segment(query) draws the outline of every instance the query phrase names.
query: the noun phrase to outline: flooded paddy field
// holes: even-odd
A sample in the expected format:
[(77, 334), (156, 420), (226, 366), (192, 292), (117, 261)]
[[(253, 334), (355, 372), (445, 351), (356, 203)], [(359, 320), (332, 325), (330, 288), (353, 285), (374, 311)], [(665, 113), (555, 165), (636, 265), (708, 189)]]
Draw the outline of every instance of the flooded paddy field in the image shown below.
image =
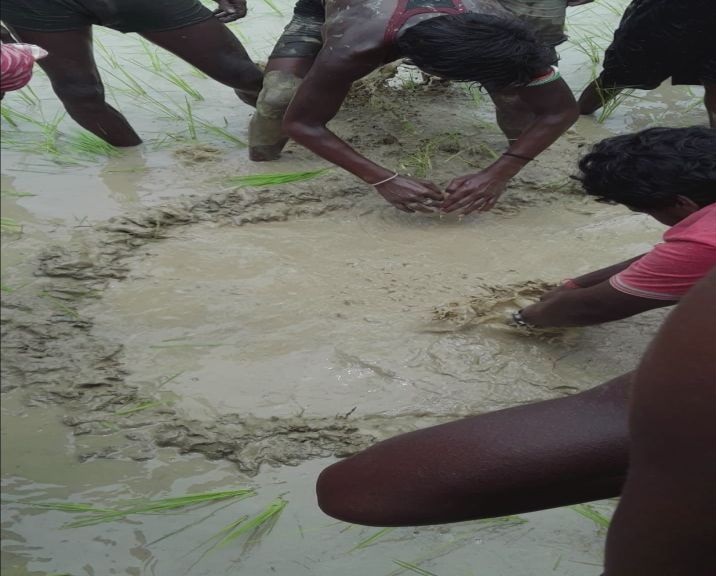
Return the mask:
[[(700, 90), (666, 85), (650, 93), (636, 92), (600, 118), (582, 118), (548, 151), (516, 178), (493, 212), (462, 218), (402, 214), (337, 167), (303, 182), (255, 187), (237, 186), (233, 178), (249, 174), (322, 170), (326, 163), (293, 144), (278, 163), (249, 163), (245, 146), (250, 111), (234, 94), (170, 55), (131, 36), (97, 28), (97, 55), (111, 102), (121, 109), (146, 142), (135, 149), (113, 152), (86, 142), (79, 128), (63, 116), (46, 78), (38, 70), (29, 90), (8, 94), (2, 103), (2, 371), (2, 573), (9, 576), (70, 575), (392, 575), (413, 573), (458, 576), (600, 575), (605, 526), (614, 504), (607, 502), (456, 525), (382, 530), (336, 522), (318, 510), (313, 492), (316, 475), (329, 463), (391, 435), (464, 416), (584, 390), (632, 368), (661, 321), (661, 311), (603, 326), (534, 339), (506, 328), (505, 312), (533, 299), (543, 286), (640, 253), (659, 239), (663, 229), (647, 217), (584, 199), (570, 177), (584, 148), (603, 137), (648, 126), (704, 124)], [(461, 85), (426, 84), (406, 67), (386, 82), (376, 78), (359, 85), (331, 127), (378, 162), (441, 183), (489, 163), (506, 144), (494, 124), (492, 104), (477, 90)], [(570, 11), (569, 42), (560, 47), (561, 71), (577, 94), (597, 70), (594, 60), (608, 43), (623, 3), (597, 3)], [(265, 59), (292, 10), (289, 2), (251, 4), (248, 18), (231, 26), (257, 60)], [(137, 511), (149, 501), (241, 489), (252, 492), (152, 513)], [(103, 522), (90, 521), (98, 510), (127, 510)], [(258, 529), (234, 532), (244, 516)]]

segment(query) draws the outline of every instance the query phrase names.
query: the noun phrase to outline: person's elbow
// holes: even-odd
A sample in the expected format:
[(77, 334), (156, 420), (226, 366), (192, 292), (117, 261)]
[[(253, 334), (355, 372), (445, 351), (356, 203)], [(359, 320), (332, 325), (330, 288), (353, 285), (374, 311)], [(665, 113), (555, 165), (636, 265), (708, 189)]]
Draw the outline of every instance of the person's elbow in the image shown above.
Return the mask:
[(298, 119), (287, 117), (282, 121), (282, 130), (288, 137), (301, 144), (315, 138), (321, 131), (322, 127), (310, 124)]

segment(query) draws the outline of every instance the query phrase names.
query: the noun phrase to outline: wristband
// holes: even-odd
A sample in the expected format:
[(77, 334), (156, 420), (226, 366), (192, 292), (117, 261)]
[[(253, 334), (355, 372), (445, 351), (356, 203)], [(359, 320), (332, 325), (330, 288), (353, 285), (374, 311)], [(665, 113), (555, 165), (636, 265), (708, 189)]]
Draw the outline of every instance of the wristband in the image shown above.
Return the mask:
[(398, 177), (399, 174), (396, 171), (394, 174), (387, 178), (378, 182), (371, 184), (371, 186), (376, 187), (380, 185), (384, 184)]

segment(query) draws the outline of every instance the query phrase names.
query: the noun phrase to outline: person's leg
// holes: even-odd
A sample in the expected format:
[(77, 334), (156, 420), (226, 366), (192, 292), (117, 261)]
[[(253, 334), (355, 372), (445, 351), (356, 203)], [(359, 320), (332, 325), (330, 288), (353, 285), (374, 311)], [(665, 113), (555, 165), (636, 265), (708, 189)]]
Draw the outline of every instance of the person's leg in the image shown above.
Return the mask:
[(217, 81), (234, 88), (240, 98), (249, 104), (254, 105), (262, 84), (262, 73), (249, 57), (244, 48), (228, 27), (214, 18), (176, 29), (151, 32), (146, 31), (139, 33), (146, 39), (175, 54)]
[(380, 443), (354, 456), (326, 468), (317, 481), (318, 506), (328, 515), (352, 523), (382, 526), (435, 524), (515, 514), (617, 496), (620, 492), (628, 467), (628, 399), (632, 374), (626, 374), (591, 390), (571, 396), (484, 414), (398, 436)]
[(709, 82), (704, 84), (705, 93), (704, 98), (704, 102), (708, 116), (710, 125), (711, 128), (716, 129), (716, 83), (711, 83)]
[(277, 159), (288, 140), (282, 129), (282, 122), (284, 114), (303, 78), (309, 71), (313, 63), (314, 58), (276, 58), (269, 60), (265, 71), (263, 88), (259, 96), (255, 113), (251, 120), (249, 128), (249, 158), (254, 161), (268, 161)]
[(114, 146), (125, 147), (141, 144), (141, 139), (120, 112), (109, 105), (105, 100), (103, 85), (93, 57), (92, 36), (91, 26), (87, 26), (80, 29), (61, 32), (43, 32), (16, 28), (12, 29), (13, 34), (22, 42), (38, 45), (48, 51), (48, 56), (38, 61), (39, 66), (47, 73), (55, 93), (62, 102), (69, 115), (81, 126)]
[(493, 92), (487, 91), (495, 106), (496, 121), (498, 125), (507, 138), (509, 143), (515, 141), (523, 131), (534, 119), (534, 115), (524, 104), (516, 93), (512, 91), (507, 91)]
[(252, 161), (267, 161), (277, 159), (288, 140), (281, 127), (284, 114), (301, 82), (310, 69), (323, 44), (322, 29), (325, 17), (325, 11), (321, 0), (298, 0), (295, 6), (293, 16), (278, 40), (269, 58), (264, 77), (264, 83), (249, 130), (249, 156)]

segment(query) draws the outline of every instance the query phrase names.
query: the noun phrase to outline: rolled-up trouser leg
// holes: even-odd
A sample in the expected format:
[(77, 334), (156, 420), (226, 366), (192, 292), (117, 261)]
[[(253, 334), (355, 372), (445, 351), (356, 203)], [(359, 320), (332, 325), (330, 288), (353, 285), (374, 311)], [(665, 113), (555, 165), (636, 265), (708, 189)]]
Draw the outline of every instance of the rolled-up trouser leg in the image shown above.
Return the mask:
[(250, 122), (249, 135), (250, 159), (257, 161), (272, 160), (278, 158), (288, 139), (284, 134), (281, 127), (284, 114), (302, 79), (288, 72), (275, 70), (269, 72), (264, 76), (263, 86), (256, 105), (256, 111)]

